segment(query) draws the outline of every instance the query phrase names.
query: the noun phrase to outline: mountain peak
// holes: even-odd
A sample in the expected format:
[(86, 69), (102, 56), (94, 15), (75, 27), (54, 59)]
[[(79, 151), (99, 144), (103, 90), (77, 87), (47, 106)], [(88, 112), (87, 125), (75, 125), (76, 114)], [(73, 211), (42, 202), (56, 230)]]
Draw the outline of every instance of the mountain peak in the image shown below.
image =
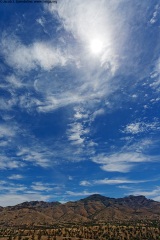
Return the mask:
[(85, 201), (89, 201), (87, 200), (92, 201), (102, 201), (110, 198), (103, 196), (99, 194), (93, 194), (83, 199), (80, 200)]

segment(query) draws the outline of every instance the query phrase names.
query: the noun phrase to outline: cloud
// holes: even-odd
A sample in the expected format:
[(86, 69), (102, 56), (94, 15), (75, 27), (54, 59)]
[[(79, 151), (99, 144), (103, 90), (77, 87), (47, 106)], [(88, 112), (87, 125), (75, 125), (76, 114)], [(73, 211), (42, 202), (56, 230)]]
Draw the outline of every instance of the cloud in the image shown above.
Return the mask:
[(8, 179), (12, 180), (17, 180), (25, 178), (21, 175), (19, 174), (18, 174), (14, 174), (8, 177)]
[(10, 87), (16, 88), (19, 89), (17, 88), (21, 88), (26, 85), (23, 83), (22, 82), (22, 81), (13, 74), (8, 76), (5, 78), (5, 79), (7, 83), (8, 83)]
[(38, 24), (40, 24), (43, 28), (46, 22), (45, 18), (43, 17), (41, 17), (36, 20)]
[(71, 123), (69, 124), (68, 125), (67, 135), (72, 144), (77, 145), (81, 145), (87, 149), (93, 151), (94, 147), (98, 146), (98, 145), (92, 138), (92, 130), (91, 126), (96, 117), (104, 114), (104, 109), (102, 108), (98, 108), (98, 106), (96, 111), (96, 106), (92, 109), (86, 105), (80, 105), (82, 106), (78, 106), (74, 107), (74, 112), (75, 112), (72, 118), (71, 119)]
[(89, 130), (90, 129), (84, 128), (84, 127), (82, 123), (78, 122), (75, 122), (69, 125), (69, 127), (70, 127), (67, 133), (68, 133), (68, 138), (71, 142), (71, 143), (76, 145), (79, 144), (83, 144), (85, 140), (85, 135), (88, 134)]
[(6, 207), (7, 206), (15, 206), (13, 205), (19, 204), (23, 202), (30, 201), (46, 201), (50, 199), (50, 196), (48, 195), (39, 194), (35, 193), (27, 194), (19, 194), (15, 193), (17, 194), (1, 194), (0, 197), (0, 206)]
[(38, 182), (33, 182), (31, 186), (32, 189), (36, 191), (48, 192), (53, 190), (53, 185), (52, 187), (53, 184)]
[(101, 108), (97, 110), (93, 113), (92, 117), (92, 121), (93, 120), (98, 116), (104, 115), (105, 114), (105, 110), (102, 108)]
[(0, 169), (17, 169), (25, 167), (26, 165), (25, 163), (20, 161), (17, 159), (16, 158), (7, 156), (7, 154), (3, 153), (1, 153), (0, 156)]
[(16, 131), (14, 128), (6, 124), (1, 124), (0, 127), (0, 138), (4, 138), (13, 137), (15, 135)]
[(94, 194), (98, 194), (98, 192), (92, 192), (84, 191), (80, 192), (66, 191), (66, 194), (70, 196), (88, 196)]
[[(59, 41), (55, 42), (47, 42), (38, 40), (27, 45), (17, 37), (12, 34), (12, 37), (7, 37), (11, 34), (3, 33), (2, 41), (2, 53), (8, 65), (12, 67), (16, 75), (18, 70), (18, 74), (22, 76), (28, 71), (33, 70), (31, 76), (32, 81), (27, 79), (30, 85), (29, 96), (27, 91), (23, 95), (15, 94), (14, 100), (19, 99), (16, 103), (23, 109), (30, 111), (32, 109), (43, 113), (52, 111), (59, 108), (74, 104), (75, 105), (80, 104), (95, 105), (105, 97), (119, 87), (110, 80), (114, 77), (117, 68), (122, 62), (120, 49), (124, 49), (127, 33), (124, 33), (124, 26), (126, 32), (130, 29), (125, 18), (126, 16), (119, 13), (123, 0), (119, 3), (115, 3), (101, 1), (100, 3), (95, 0), (91, 2), (87, 0), (84, 4), (80, 0), (72, 1), (61, 1), (55, 6), (52, 5), (48, 7), (50, 12), (55, 14), (55, 7), (60, 20), (66, 31), (71, 32), (74, 38), (70, 42), (65, 40), (64, 49)], [(98, 36), (104, 43), (104, 49), (103, 54), (95, 58), (89, 50), (91, 41)], [(11, 80), (15, 88), (20, 87), (21, 82), (16, 77)], [(104, 110), (100, 108), (95, 113), (94, 118), (98, 115), (103, 113)], [(42, 17), (37, 19), (38, 23), (42, 25), (45, 23)], [(65, 67), (62, 69), (63, 77), (55, 67)], [(32, 91), (36, 90), (40, 97), (33, 97)], [(75, 44), (75, 48), (73, 48), (73, 41)], [(129, 11), (133, 8), (130, 6)], [(80, 117), (77, 112), (76, 116)], [(115, 41), (118, 37), (119, 41)], [(122, 32), (125, 34), (120, 34)]]
[[(51, 150), (51, 146), (46, 146), (48, 145), (41, 143), (38, 138), (37, 140), (35, 137), (32, 133), (32, 129), (26, 129), (25, 125), (23, 125), (23, 129), (15, 120), (11, 119), (8, 119), (5, 124), (0, 124), (0, 136), (1, 140), (0, 149), (1, 150), (0, 157), (0, 169), (10, 169), (23, 168), (28, 165), (39, 166), (43, 168), (50, 166), (51, 162), (54, 158), (54, 154), (52, 148)], [(26, 147), (26, 141), (28, 142)]]
[[(70, 1), (59, 0), (58, 4), (54, 4), (44, 7), (59, 21), (56, 34), (59, 28), (63, 29), (63, 33), (70, 37), (70, 41), (62, 36), (58, 39), (49, 41), (43, 41), (39, 39), (28, 44), (24, 43), (23, 40), (11, 33), (6, 32), (2, 34), (1, 43), (1, 53), (5, 59), (5, 63), (12, 67), (15, 76), (10, 77), (10, 83), (14, 89), (14, 93), (10, 102), (3, 98), (1, 102), (4, 109), (11, 108), (17, 105), (28, 112), (35, 111), (42, 113), (50, 112), (60, 108), (75, 105), (83, 104), (91, 107), (110, 95), (124, 83), (116, 80), (116, 74), (125, 75), (131, 74), (131, 70), (139, 71), (139, 67), (135, 67), (136, 59), (140, 59), (139, 55), (144, 48), (140, 45), (139, 49), (135, 48), (132, 39), (140, 33), (134, 32), (133, 24), (135, 13), (138, 18), (140, 28), (143, 26), (146, 7), (143, 2), (140, 5), (138, 0), (134, 4), (128, 1), (125, 5), (123, 0), (118, 1), (109, 1), (97, 0), (81, 2), (80, 0)], [(102, 40), (104, 46), (103, 53), (95, 57), (90, 50), (90, 45), (93, 40), (98, 38)], [(45, 17), (41, 16), (35, 20), (43, 27), (46, 25)], [(22, 86), (26, 88), (23, 94), (17, 91)], [(100, 108), (96, 114), (103, 114), (103, 109)], [(21, 81), (18, 75), (23, 76), (26, 81)], [(77, 111), (76, 117), (82, 117)], [(64, 74), (60, 74), (59, 67), (62, 67), (61, 72)], [(33, 95), (36, 90), (37, 96)], [(26, 76), (26, 72), (31, 75)]]
[(151, 123), (147, 123), (142, 121), (141, 122), (137, 122), (129, 124), (128, 124), (122, 132), (129, 134), (133, 134), (133, 135), (141, 133), (146, 132), (157, 130), (159, 130), (160, 128), (159, 123), (157, 120)]
[(96, 180), (86, 181), (84, 180), (80, 182), (80, 185), (83, 186), (88, 186), (103, 185), (112, 185), (127, 184), (135, 184), (147, 182), (150, 180), (130, 180), (126, 178), (120, 178), (110, 179), (106, 178), (104, 179)]
[(113, 163), (103, 165), (100, 167), (102, 170), (110, 172), (120, 172), (125, 173), (131, 171), (131, 170), (134, 166), (133, 164), (127, 163), (121, 162), (123, 163), (118, 163), (114, 164), (116, 163), (112, 164)]
[(80, 182), (80, 186), (91, 186), (92, 185), (91, 181), (88, 181), (84, 180)]
[[(25, 185), (17, 183), (15, 183), (8, 181), (0, 181), (0, 188), (1, 194), (6, 193), (11, 193), (9, 194), (17, 193), (21, 192), (22, 193), (27, 190), (27, 187)], [(11, 179), (9, 180), (14, 180), (12, 179)]]
[(100, 154), (92, 158), (92, 161), (96, 163), (101, 165), (101, 169), (105, 171), (112, 172), (123, 172), (123, 173), (131, 171), (132, 168), (138, 163), (151, 161), (151, 158), (148, 156), (143, 155), (142, 153), (132, 152), (121, 152), (113, 154), (110, 155)]
[(150, 86), (151, 87), (154, 89), (156, 89), (159, 93), (160, 87), (160, 57), (159, 57), (156, 62), (155, 65), (154, 71), (152, 73), (151, 71), (150, 77), (151, 81)]
[(50, 166), (50, 158), (52, 155), (52, 154), (49, 149), (45, 149), (45, 146), (42, 150), (40, 146), (33, 147), (35, 148), (33, 150), (32, 147), (24, 147), (22, 146), (16, 154), (18, 158), (19, 158), (24, 161), (29, 163), (29, 162), (33, 164), (33, 165), (37, 165), (42, 167), (45, 168)]
[(158, 20), (158, 18), (160, 14), (160, 6), (157, 4), (155, 7), (152, 17), (150, 20), (151, 25), (152, 24), (155, 24)]
[(68, 60), (68, 56), (66, 54), (56, 47), (53, 47), (51, 43), (38, 41), (40, 42), (34, 42), (33, 44), (29, 45), (25, 45), (17, 38), (13, 36), (12, 38), (5, 36), (4, 35), (1, 41), (2, 47), (2, 52), (7, 63), (7, 64), (16, 69), (20, 70), (24, 72), (29, 71), (33, 69), (35, 69), (39, 66), (40, 67), (44, 70), (48, 71), (52, 69), (56, 66), (64, 66)]
[[(9, 181), (0, 181), (0, 193), (1, 191), (0, 198), (0, 206), (10, 206), (21, 203), (27, 201), (48, 201), (60, 195), (57, 191), (62, 191), (64, 187), (65, 186), (50, 183), (42, 182), (34, 182), (29, 185), (25, 183), (22, 184), (16, 183), (10, 180), (18, 180), (17, 175), (13, 174), (12, 176), (8, 177)], [(54, 192), (54, 197), (53, 194), (53, 190)]]

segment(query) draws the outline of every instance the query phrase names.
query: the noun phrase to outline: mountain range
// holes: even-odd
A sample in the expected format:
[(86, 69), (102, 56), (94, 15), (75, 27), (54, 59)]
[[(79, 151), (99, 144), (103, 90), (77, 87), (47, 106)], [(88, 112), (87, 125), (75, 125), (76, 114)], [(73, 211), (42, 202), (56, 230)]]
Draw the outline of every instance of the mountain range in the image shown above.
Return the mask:
[(122, 198), (111, 198), (103, 196), (98, 194), (95, 194), (80, 200), (72, 202), (71, 201), (66, 203), (36, 201), (26, 202), (13, 206), (4, 207), (0, 207), (0, 226), (18, 226), (25, 225), (29, 226), (34, 225), (50, 225), (60, 223), (71, 223), (98, 222), (119, 221), (142, 220), (147, 220), (160, 219), (160, 202), (148, 199), (143, 196), (130, 196)]

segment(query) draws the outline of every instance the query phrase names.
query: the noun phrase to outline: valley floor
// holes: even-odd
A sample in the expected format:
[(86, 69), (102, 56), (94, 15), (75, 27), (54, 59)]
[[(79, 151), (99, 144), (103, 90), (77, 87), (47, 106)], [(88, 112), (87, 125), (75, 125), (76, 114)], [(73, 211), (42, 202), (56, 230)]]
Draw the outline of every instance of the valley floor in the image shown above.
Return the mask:
[(138, 222), (128, 222), (124, 223), (120, 222), (110, 223), (104, 223), (85, 225), (76, 225), (71, 223), (69, 224), (62, 224), (54, 226), (35, 226), (13, 227), (0, 227), (0, 240), (156, 240), (160, 239), (160, 221), (140, 221)]

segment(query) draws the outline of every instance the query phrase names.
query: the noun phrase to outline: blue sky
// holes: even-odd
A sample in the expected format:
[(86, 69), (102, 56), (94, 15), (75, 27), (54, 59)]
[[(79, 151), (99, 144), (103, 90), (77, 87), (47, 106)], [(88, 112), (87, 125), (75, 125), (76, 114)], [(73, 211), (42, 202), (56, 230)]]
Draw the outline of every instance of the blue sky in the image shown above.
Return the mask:
[(98, 193), (110, 197), (122, 197), (128, 195), (142, 195), (155, 200), (160, 200), (160, 147), (160, 104), (160, 40), (159, 36), (160, 24), (160, 1), (140, 0), (84, 0), (58, 0), (58, 4), (26, 3), (1, 4), (0, 9), (0, 109), (0, 206), (14, 205), (26, 201), (36, 200), (65, 202), (82, 198), (94, 193)]

